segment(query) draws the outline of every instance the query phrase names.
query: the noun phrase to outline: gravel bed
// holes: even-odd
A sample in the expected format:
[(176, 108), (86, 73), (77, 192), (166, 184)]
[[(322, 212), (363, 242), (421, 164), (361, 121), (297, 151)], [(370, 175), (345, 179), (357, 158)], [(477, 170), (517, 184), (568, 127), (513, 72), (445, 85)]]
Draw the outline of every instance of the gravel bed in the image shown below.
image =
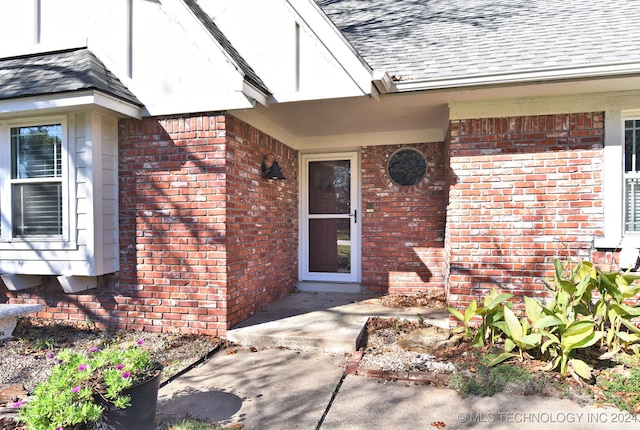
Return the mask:
[(204, 357), (226, 342), (222, 339), (211, 336), (182, 335), (173, 333), (154, 333), (134, 331), (124, 331), (100, 330), (90, 327), (62, 324), (27, 318), (21, 318), (14, 332), (14, 338), (0, 342), (0, 388), (15, 384), (22, 385), (27, 392), (31, 392), (37, 384), (47, 378), (56, 362), (55, 357), (60, 350), (67, 348), (77, 351), (86, 351), (93, 347), (103, 347), (109, 344), (133, 344), (140, 339), (144, 339), (144, 347), (151, 351), (153, 358), (163, 365), (163, 381), (168, 379)]
[(363, 356), (359, 365), (360, 369), (405, 372), (415, 372), (417, 371), (439, 373), (452, 373), (456, 370), (453, 362), (443, 361), (437, 358), (433, 355), (404, 350), (397, 342), (407, 333), (400, 332), (391, 328), (379, 328), (381, 329), (369, 330)]

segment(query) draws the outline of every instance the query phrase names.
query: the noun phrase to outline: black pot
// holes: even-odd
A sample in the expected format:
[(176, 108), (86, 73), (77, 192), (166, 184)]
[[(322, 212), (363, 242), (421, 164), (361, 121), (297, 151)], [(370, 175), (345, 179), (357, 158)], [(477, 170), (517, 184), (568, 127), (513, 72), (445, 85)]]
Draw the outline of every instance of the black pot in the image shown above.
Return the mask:
[(155, 419), (158, 393), (161, 377), (161, 373), (159, 370), (157, 375), (151, 379), (123, 391), (123, 394), (131, 396), (131, 404), (129, 407), (122, 409), (101, 398), (101, 403), (104, 408), (104, 413), (95, 428), (102, 430), (155, 430)]

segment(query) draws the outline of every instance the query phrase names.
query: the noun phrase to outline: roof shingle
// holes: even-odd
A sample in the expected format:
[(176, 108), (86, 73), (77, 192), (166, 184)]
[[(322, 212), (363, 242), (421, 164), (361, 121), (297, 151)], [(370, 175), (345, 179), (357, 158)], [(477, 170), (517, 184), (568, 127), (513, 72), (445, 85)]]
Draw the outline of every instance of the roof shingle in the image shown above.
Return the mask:
[(73, 49), (6, 58), (0, 59), (0, 99), (7, 99), (90, 90), (97, 90), (138, 106), (143, 105), (121, 82), (92, 52), (85, 48)]
[(637, 46), (640, 39), (640, 26), (636, 23), (640, 10), (640, 2), (633, 0), (612, 0), (605, 2), (574, 0), (555, 1), (542, 0), (315, 0), (318, 4), (372, 68), (384, 70), (402, 80), (441, 79), (555, 69), (559, 67), (581, 67), (618, 64), (628, 62), (640, 62), (640, 51)]

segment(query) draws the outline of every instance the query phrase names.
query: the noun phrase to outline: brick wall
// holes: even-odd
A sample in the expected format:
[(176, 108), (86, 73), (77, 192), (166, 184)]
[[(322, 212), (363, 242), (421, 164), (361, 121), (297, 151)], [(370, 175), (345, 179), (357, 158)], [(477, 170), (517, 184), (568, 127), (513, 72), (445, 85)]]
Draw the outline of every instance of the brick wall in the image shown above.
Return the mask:
[[(372, 290), (392, 294), (412, 294), (430, 288), (438, 288), (444, 290), (443, 257), (446, 203), (445, 181), (446, 177), (444, 143), (425, 143), (411, 146), (424, 153), (427, 160), (427, 175), (422, 182), (414, 186), (400, 186), (393, 183), (385, 172), (388, 158), (402, 146), (379, 146), (362, 148), (362, 285)], [(373, 208), (373, 212), (366, 211), (368, 206)]]
[(602, 169), (604, 113), (583, 113), (579, 114), (484, 119), (453, 121), (450, 126), (450, 159), (451, 175), (447, 219), (446, 252), (449, 256), (448, 291), (450, 304), (460, 308), (465, 307), (471, 300), (480, 298), (494, 287), (520, 296), (543, 294), (542, 278), (550, 274), (553, 258), (580, 260), (593, 258), (593, 237), (603, 233)]
[[(227, 203), (228, 324), (232, 326), (247, 318), (284, 295), (292, 292), (298, 275), (298, 159), (295, 151), (256, 129), (229, 115), (226, 124), (227, 148), (227, 185), (229, 192)], [(263, 156), (270, 152), (276, 156), (286, 180), (270, 180), (262, 178), (261, 165)]]
[[(89, 321), (100, 327), (224, 335), (229, 327), (246, 318), (293, 289), (297, 271), (297, 159), (294, 151), (231, 116), (220, 114), (195, 114), (182, 116), (121, 121), (119, 125), (119, 185), (120, 273), (100, 277), (98, 288), (78, 294), (65, 294), (54, 277), (44, 277), (42, 287), (17, 292), (3, 291), (7, 302), (41, 303), (46, 306), (38, 317), (60, 320)], [(274, 182), (261, 178), (260, 165), (265, 152), (275, 152), (289, 181)]]

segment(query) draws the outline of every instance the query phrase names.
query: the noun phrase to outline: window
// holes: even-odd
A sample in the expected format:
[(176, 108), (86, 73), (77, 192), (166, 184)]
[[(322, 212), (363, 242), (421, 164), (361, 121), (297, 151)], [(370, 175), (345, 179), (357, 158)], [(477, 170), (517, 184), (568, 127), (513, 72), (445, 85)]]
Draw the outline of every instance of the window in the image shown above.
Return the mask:
[(636, 232), (640, 231), (640, 119), (629, 119), (624, 121), (624, 204), (624, 216), (625, 214), (624, 228), (625, 232)]
[(12, 242), (42, 240), (65, 240), (67, 228), (65, 203), (68, 198), (64, 173), (67, 165), (63, 153), (66, 153), (66, 122), (63, 116), (38, 120), (0, 123), (0, 178), (1, 240)]
[(418, 184), (424, 179), (427, 171), (427, 161), (421, 152), (413, 148), (402, 148), (391, 155), (387, 165), (387, 171), (390, 178), (395, 184), (403, 186), (409, 186)]
[(38, 235), (62, 235), (62, 128), (60, 124), (11, 128), (11, 177), (12, 209), (12, 233), (14, 237), (18, 237)]
[(640, 232), (640, 109), (632, 109), (624, 110), (614, 108), (605, 112), (603, 166), (602, 164), (603, 180), (603, 236), (596, 238), (594, 244), (596, 248), (611, 249), (620, 249), (624, 247), (639, 248)]

